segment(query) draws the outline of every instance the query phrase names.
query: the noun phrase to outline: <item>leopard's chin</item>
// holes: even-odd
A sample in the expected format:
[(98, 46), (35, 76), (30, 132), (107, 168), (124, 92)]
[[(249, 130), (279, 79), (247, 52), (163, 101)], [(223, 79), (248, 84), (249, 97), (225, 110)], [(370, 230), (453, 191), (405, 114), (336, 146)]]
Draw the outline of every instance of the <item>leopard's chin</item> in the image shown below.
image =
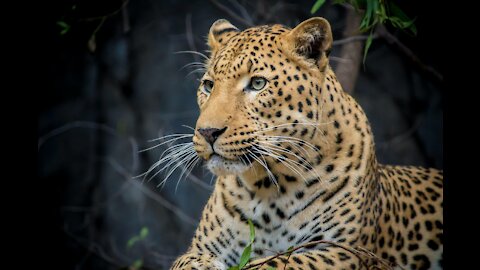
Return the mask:
[(231, 175), (240, 175), (247, 171), (251, 167), (239, 159), (234, 160), (225, 158), (217, 154), (213, 154), (206, 164), (208, 169), (214, 174), (218, 176)]

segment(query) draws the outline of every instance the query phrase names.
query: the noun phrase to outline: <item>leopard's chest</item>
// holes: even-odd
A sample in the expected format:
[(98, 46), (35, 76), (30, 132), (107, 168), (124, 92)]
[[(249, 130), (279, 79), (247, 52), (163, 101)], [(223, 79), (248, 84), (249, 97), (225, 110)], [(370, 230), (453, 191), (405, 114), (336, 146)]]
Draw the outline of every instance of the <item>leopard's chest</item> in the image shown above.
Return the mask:
[[(315, 206), (303, 209), (303, 205), (292, 207), (282, 206), (278, 200), (275, 204), (268, 203), (264, 204), (256, 204), (252, 201), (252, 207), (247, 207), (241, 208), (237, 206), (232, 207), (236, 210), (234, 217), (230, 219), (226, 219), (222, 227), (223, 232), (219, 234), (220, 241), (227, 244), (221, 250), (219, 256), (225, 264), (230, 266), (238, 264), (241, 256), (245, 249), (250, 244), (250, 228), (241, 217), (251, 219), (254, 224), (255, 238), (252, 247), (251, 258), (258, 258), (277, 254), (288, 250), (289, 248), (301, 245), (310, 241), (321, 240), (331, 240), (336, 231), (331, 225), (337, 222), (328, 215), (322, 214), (321, 207)], [(304, 210), (296, 213), (299, 208)], [(211, 240), (214, 243), (219, 241)]]

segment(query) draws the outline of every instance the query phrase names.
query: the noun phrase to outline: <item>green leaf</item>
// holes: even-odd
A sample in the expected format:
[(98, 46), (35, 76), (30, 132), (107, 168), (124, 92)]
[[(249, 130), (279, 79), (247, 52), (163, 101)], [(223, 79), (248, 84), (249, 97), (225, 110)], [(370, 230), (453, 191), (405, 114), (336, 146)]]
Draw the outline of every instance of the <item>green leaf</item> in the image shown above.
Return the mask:
[(57, 21), (56, 24), (60, 26), (62, 29), (60, 33), (62, 35), (66, 34), (70, 29), (70, 25), (63, 21)]
[(379, 22), (383, 24), (388, 18), (385, 7), (384, 2), (378, 3), (377, 1), (376, 10), (376, 17), (379, 21)]
[(417, 29), (415, 25), (416, 24), (412, 24), (409, 28), (409, 30), (414, 34), (412, 35), (417, 35)]
[(312, 6), (311, 10), (311, 14), (313, 14), (318, 11), (325, 2), (325, 0), (317, 0), (313, 6)]
[(140, 239), (142, 239), (142, 240), (146, 238), (149, 233), (149, 229), (146, 227), (142, 227), (141, 231), (140, 232)]
[(398, 28), (403, 29), (408, 28), (413, 24), (414, 20), (407, 21), (403, 21), (403, 20), (397, 17), (393, 16), (394, 17), (390, 17), (389, 19), (392, 24), (393, 25)]
[(397, 5), (392, 2), (390, 2), (389, 5), (391, 14), (394, 16), (399, 18), (404, 21), (409, 21), (411, 20)]
[(360, 26), (360, 29), (363, 33), (363, 31), (367, 31), (371, 26), (372, 25), (371, 21), (373, 17), (374, 13), (374, 9), (375, 1), (378, 1), (376, 0), (367, 0), (367, 5), (364, 16), (362, 19)]
[(362, 1), (351, 0), (350, 2), (349, 0), (349, 4), (353, 6), (356, 12), (359, 12), (360, 7), (360, 3), (358, 3)]
[(140, 238), (137, 236), (133, 236), (135, 237), (130, 238), (127, 243), (127, 248), (131, 248), (136, 242), (140, 241)]
[(365, 66), (365, 62), (367, 54), (367, 53), (371, 45), (373, 40), (373, 36), (372, 31), (366, 41), (364, 50), (363, 63)]
[[(416, 26), (414, 24), (415, 19), (410, 19), (397, 5), (390, 1), (389, 5), (392, 16), (390, 16), (390, 20), (395, 27), (399, 28), (404, 29), (408, 28), (415, 36), (417, 32)], [(393, 21), (396, 21), (397, 24), (399, 20), (400, 21), (403, 22), (403, 27), (397, 27)]]
[(276, 270), (276, 268), (274, 267), (270, 266), (265, 270)]
[(251, 220), (249, 219), (248, 218), (248, 222), (250, 230), (250, 243), (253, 243), (254, 242), (255, 234), (255, 229), (253, 224)]
[(70, 27), (66, 22), (62, 21), (57, 21), (57, 23), (56, 21), (57, 25), (61, 26), (62, 28), (66, 28)]
[(244, 249), (244, 250), (241, 256), (239, 265), (239, 269), (241, 269), (249, 262), (251, 254), (252, 248), (251, 244)]
[(143, 266), (143, 261), (142, 259), (138, 259), (132, 263), (131, 268), (132, 269), (138, 270), (139, 269)]
[(239, 270), (239, 267), (237, 266), (233, 266), (227, 269), (228, 270)]

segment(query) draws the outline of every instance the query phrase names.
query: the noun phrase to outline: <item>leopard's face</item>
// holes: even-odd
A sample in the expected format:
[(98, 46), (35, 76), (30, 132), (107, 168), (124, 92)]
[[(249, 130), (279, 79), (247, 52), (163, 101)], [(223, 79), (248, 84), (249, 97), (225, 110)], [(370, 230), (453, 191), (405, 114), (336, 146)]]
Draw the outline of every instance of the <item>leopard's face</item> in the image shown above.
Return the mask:
[(318, 18), (303, 23), (292, 30), (279, 25), (251, 28), (241, 32), (225, 20), (218, 20), (211, 28), (209, 38), (212, 54), (197, 92), (198, 103), (201, 112), (196, 125), (193, 141), (197, 154), (207, 161), (207, 166), (214, 174), (221, 175), (231, 174), (239, 175), (258, 166), (264, 167), (271, 163), (282, 163), (288, 168), (301, 170), (301, 158), (306, 149), (316, 147), (312, 140), (320, 130), (318, 124), (321, 113), (321, 105), (319, 99), (321, 92), (321, 84), (325, 76), (323, 72), (327, 63), (327, 56), (331, 43), (331, 35), (329, 23)]

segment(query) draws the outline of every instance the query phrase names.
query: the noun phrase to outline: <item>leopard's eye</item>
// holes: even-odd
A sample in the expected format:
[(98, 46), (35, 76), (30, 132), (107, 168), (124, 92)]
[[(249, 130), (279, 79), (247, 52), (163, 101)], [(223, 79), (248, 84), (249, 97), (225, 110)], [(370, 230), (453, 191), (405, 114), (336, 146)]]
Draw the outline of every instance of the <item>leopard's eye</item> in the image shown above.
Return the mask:
[(203, 88), (204, 92), (207, 92), (205, 93), (210, 94), (214, 86), (214, 82), (210, 80), (204, 80), (203, 83)]
[(252, 77), (252, 78), (248, 87), (248, 90), (258, 91), (263, 89), (265, 86), (267, 82), (268, 81), (264, 78), (260, 77)]

